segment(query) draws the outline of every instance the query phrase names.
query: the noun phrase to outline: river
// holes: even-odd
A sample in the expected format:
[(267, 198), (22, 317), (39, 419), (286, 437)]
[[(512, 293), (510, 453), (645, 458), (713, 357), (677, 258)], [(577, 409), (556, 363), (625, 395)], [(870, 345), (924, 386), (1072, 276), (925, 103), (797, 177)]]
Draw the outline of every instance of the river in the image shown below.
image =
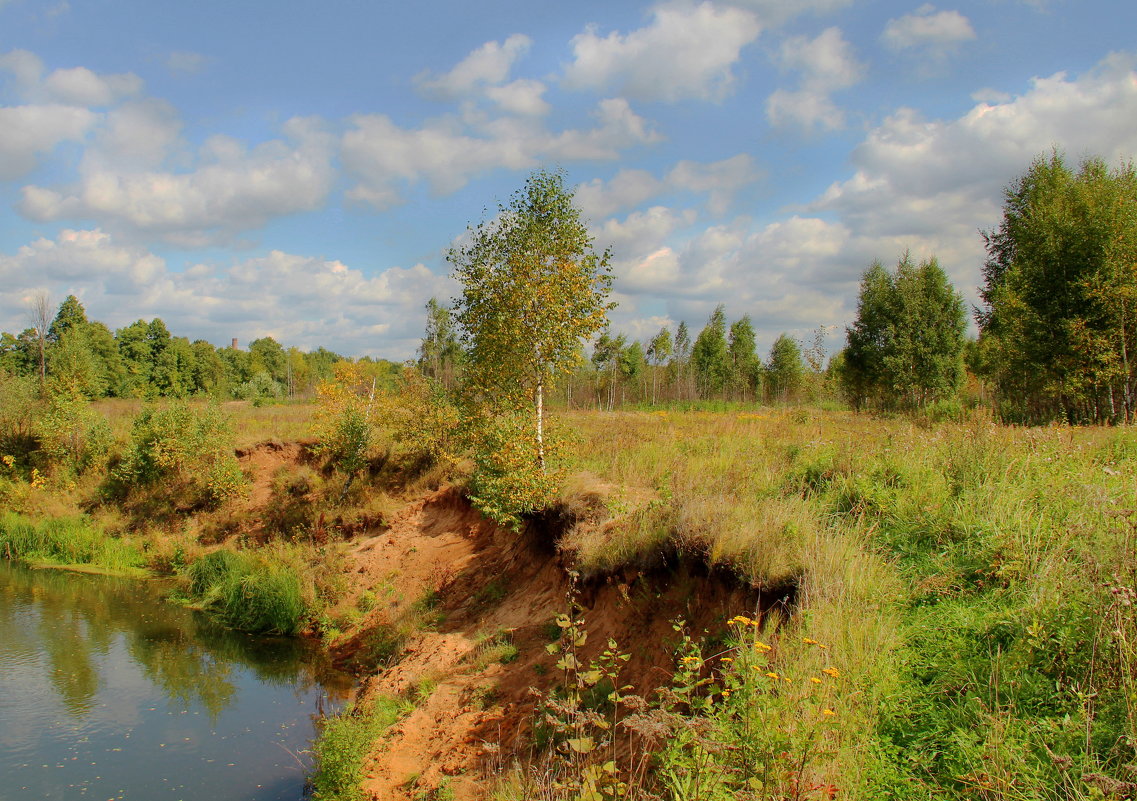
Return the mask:
[(0, 800), (76, 799), (150, 801), (295, 801), (303, 796), (316, 718), (338, 706), (349, 686), (348, 678), (328, 669), (314, 649), (295, 639), (259, 637), (226, 630), (204, 615), (164, 601), (158, 583), (26, 568), (0, 559)]

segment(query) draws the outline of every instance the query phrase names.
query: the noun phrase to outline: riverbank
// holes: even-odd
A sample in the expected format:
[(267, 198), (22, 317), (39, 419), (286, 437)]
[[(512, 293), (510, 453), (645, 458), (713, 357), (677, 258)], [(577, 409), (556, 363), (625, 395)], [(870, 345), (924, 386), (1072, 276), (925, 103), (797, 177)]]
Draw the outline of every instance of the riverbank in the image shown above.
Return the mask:
[[(1068, 787), (1070, 799), (1122, 792), (1137, 739), (1137, 628), (1131, 610), (1137, 578), (1137, 440), (1127, 429), (1009, 429), (978, 416), (957, 422), (806, 409), (742, 409), (561, 414), (558, 423), (579, 438), (563, 491), (555, 504), (516, 533), (483, 519), (464, 498), (461, 466), (440, 469), (383, 446), (349, 489), (308, 444), (277, 439), (242, 445), (235, 455), (249, 489), (221, 504), (160, 505), (166, 496), (143, 492), (116, 506), (92, 506), (89, 517), (141, 551), (152, 567), (185, 576), (228, 557), (207, 557), (221, 548), (261, 559), (292, 553), (306, 607), (304, 629), (361, 678), (360, 708), (397, 698), (398, 717), (350, 772), (374, 798), (564, 797), (623, 784), (629, 796), (647, 787), (679, 798), (682, 776), (697, 776), (708, 796), (762, 787), (758, 799), (798, 791), (800, 798), (846, 798), (1045, 797), (1045, 788)], [(26, 488), (29, 508), (65, 507), (50, 487)]]
[(0, 721), (0, 796), (7, 798), (111, 798), (132, 800), (176, 798), (186, 801), (295, 801), (302, 796), (312, 760), (306, 752), (315, 733), (314, 716), (338, 710), (349, 686), (318, 650), (295, 638), (251, 636), (228, 629), (206, 615), (163, 602), (161, 585), (124, 578), (30, 569), (0, 559)]

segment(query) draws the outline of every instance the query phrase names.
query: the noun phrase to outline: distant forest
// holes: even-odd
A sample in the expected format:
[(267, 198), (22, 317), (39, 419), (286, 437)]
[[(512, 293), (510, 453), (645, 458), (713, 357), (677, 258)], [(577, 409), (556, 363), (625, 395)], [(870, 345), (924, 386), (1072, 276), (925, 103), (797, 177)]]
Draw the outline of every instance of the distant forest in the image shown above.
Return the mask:
[[(270, 336), (250, 341), (247, 351), (233, 346), (217, 348), (205, 340), (174, 336), (160, 318), (138, 321), (112, 332), (103, 322), (89, 320), (78, 298), (69, 295), (54, 313), (45, 298), (37, 298), (32, 309), (32, 325), (19, 334), (0, 333), (0, 371), (19, 376), (35, 377), (54, 390), (95, 399), (105, 397), (144, 398), (204, 396), (255, 401), (311, 397), (319, 382), (331, 376), (334, 364), (346, 358), (322, 347), (308, 353), (294, 347), (286, 348)], [(400, 365), (387, 361), (365, 358), (359, 362), (384, 383), (398, 373)]]

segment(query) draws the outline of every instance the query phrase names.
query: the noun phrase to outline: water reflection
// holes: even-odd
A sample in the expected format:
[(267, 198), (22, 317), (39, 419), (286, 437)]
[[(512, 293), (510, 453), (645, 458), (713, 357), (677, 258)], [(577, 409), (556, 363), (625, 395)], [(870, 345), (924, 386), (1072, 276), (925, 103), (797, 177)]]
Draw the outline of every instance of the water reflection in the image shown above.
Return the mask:
[(0, 561), (0, 784), (0, 797), (87, 798), (278, 799), (300, 797), (313, 721), (329, 698), (340, 698), (348, 683), (301, 641), (293, 639), (256, 637), (224, 629), (206, 616), (162, 601), (161, 588), (145, 582), (22, 569)]

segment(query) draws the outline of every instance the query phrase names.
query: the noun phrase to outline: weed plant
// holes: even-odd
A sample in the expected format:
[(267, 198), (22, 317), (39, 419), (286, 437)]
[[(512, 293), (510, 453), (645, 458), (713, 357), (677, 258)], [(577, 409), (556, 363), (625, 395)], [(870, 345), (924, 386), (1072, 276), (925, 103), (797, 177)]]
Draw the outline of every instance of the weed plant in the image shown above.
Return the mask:
[(404, 700), (380, 696), (368, 703), (363, 702), (345, 707), (339, 714), (323, 719), (314, 749), (316, 765), (311, 779), (312, 797), (316, 801), (361, 801), (366, 797), (361, 787), (364, 762), (376, 739), (402, 715), (409, 711), (409, 704)]

